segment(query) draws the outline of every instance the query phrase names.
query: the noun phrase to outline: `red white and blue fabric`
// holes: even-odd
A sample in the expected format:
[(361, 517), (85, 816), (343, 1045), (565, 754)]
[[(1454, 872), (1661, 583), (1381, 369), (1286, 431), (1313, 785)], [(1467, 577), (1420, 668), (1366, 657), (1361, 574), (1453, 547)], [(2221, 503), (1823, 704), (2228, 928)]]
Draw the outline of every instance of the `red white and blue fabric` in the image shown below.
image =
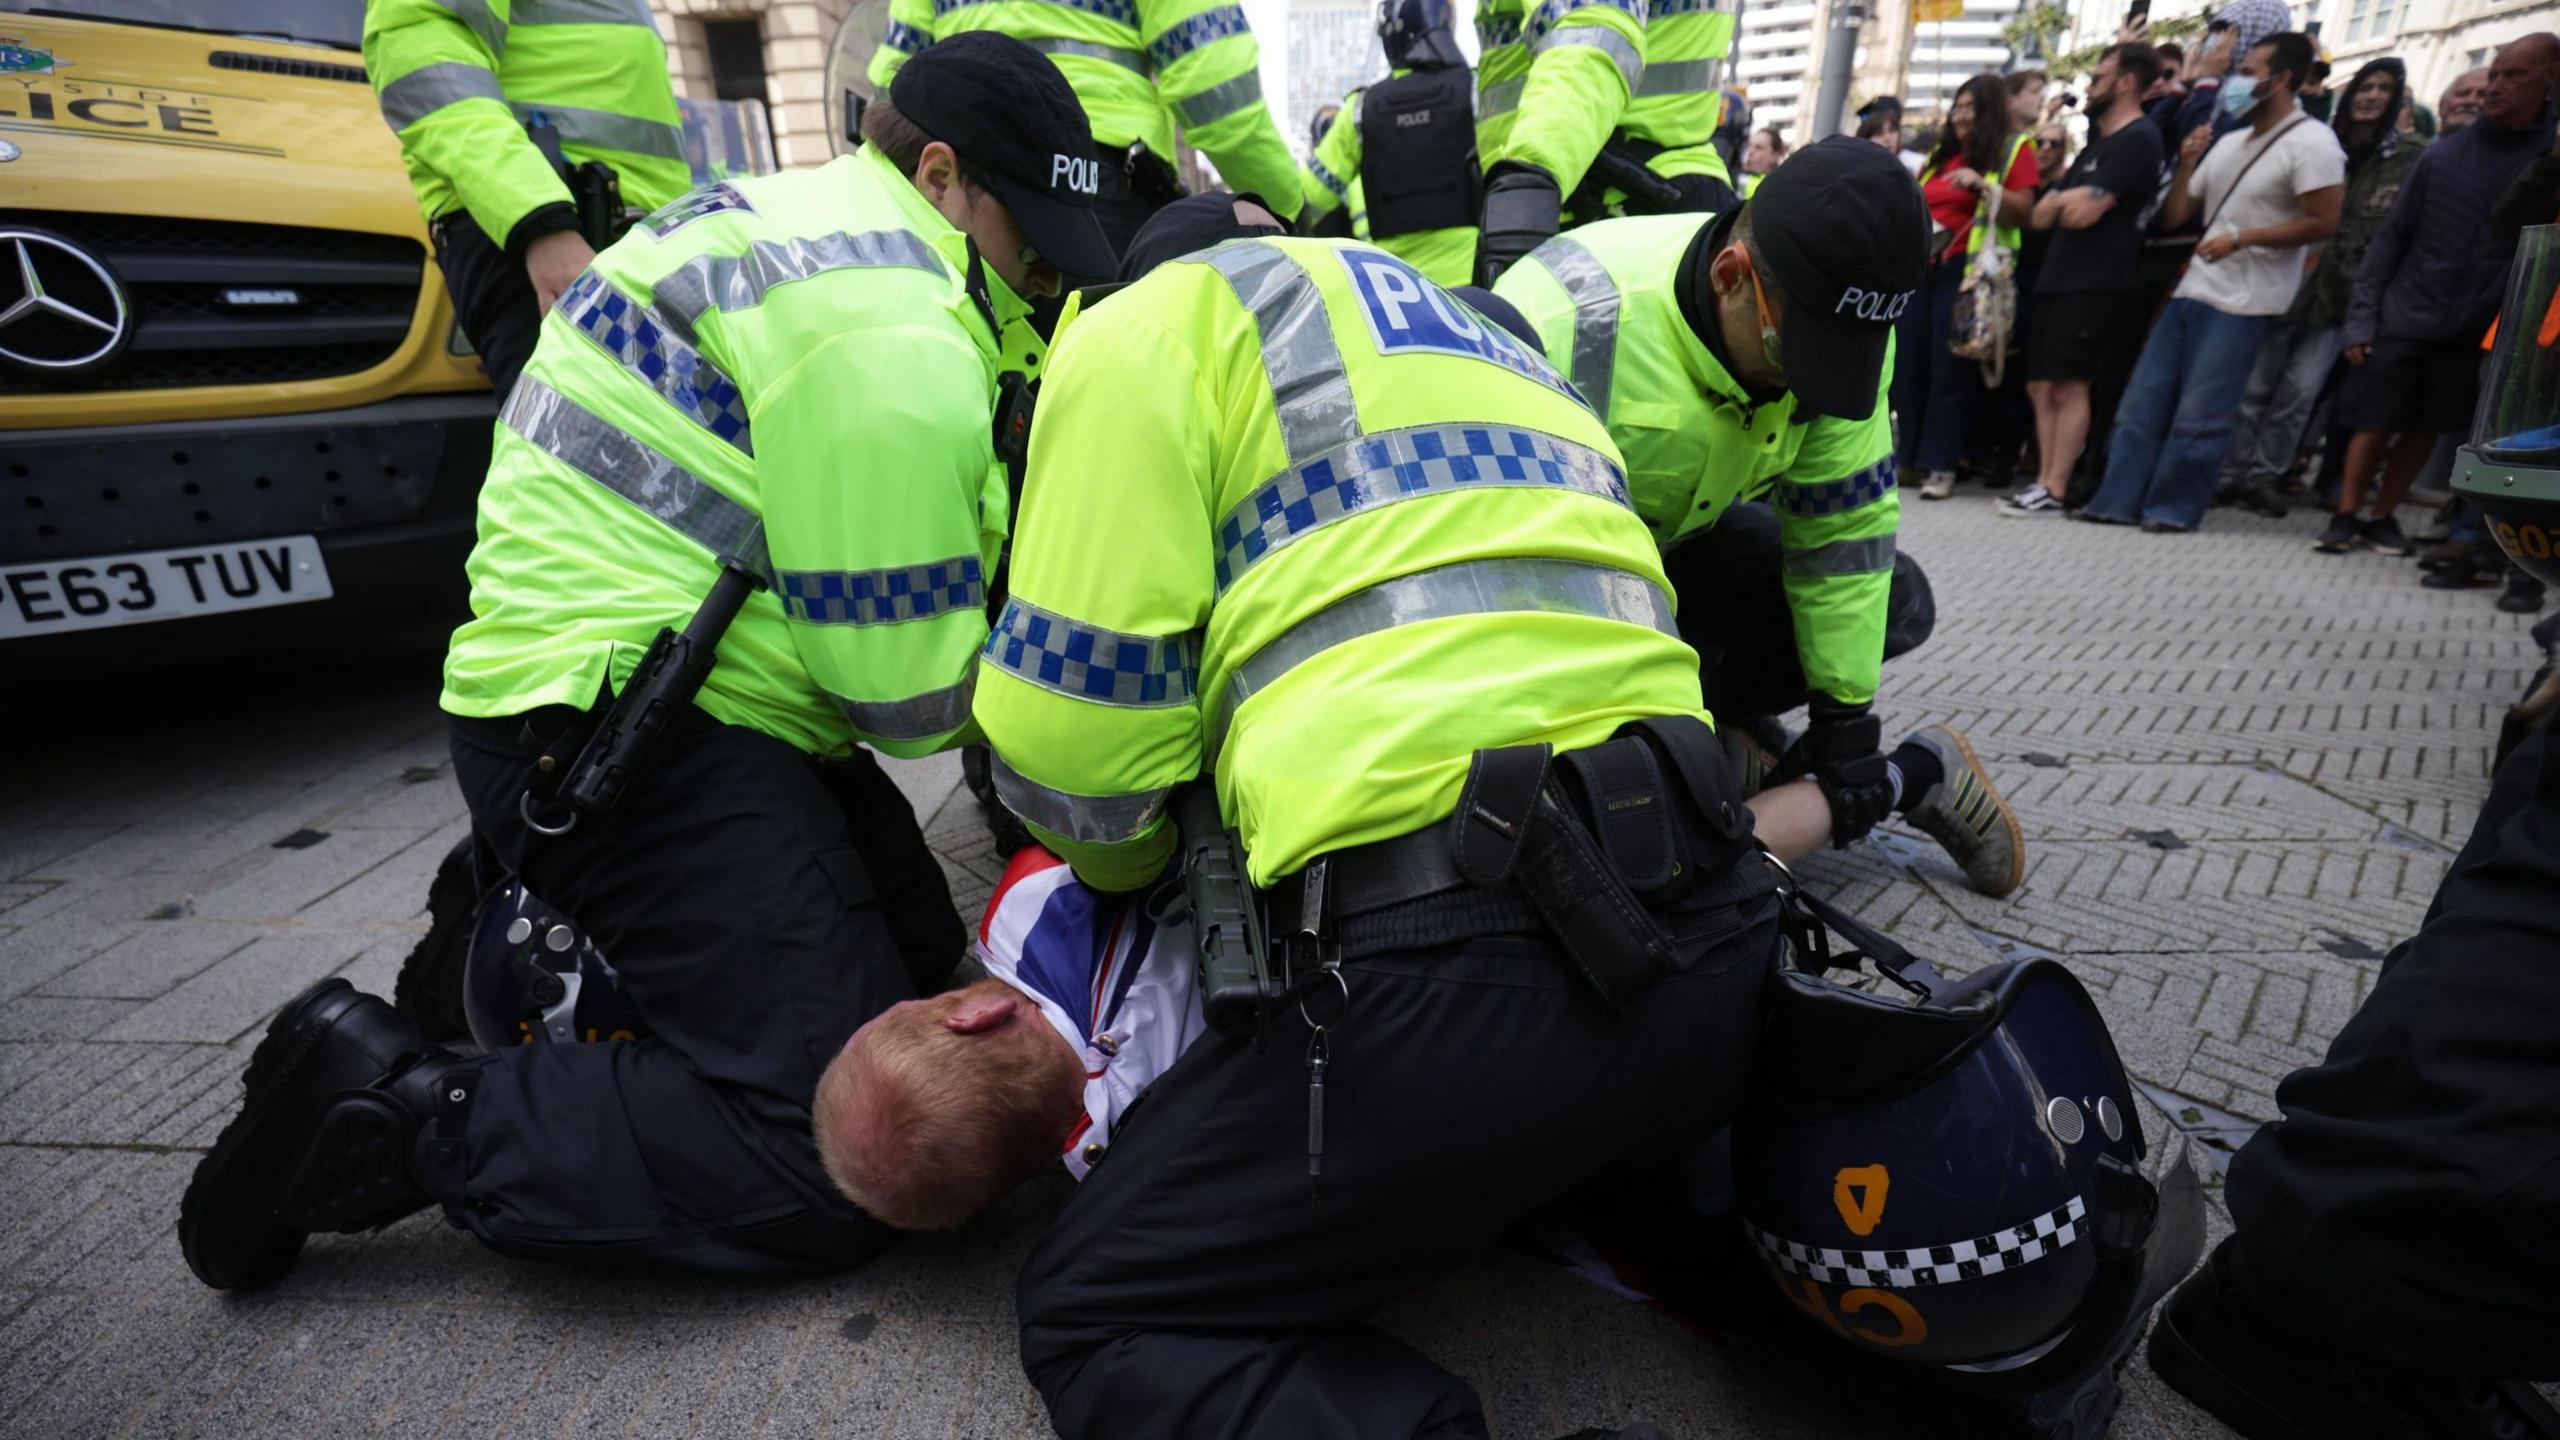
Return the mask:
[(1080, 1180), (1108, 1148), (1114, 1123), (1205, 1028), (1196, 986), (1197, 954), (1187, 925), (1160, 926), (1147, 915), (1144, 894), (1111, 895), (1095, 891), (1076, 880), (1068, 864), (1036, 845), (1017, 852), (995, 888), (982, 921), (975, 952), (991, 976), (1025, 993), (1084, 1058), (1086, 1117), (1068, 1137), (1062, 1156), (1070, 1173)]

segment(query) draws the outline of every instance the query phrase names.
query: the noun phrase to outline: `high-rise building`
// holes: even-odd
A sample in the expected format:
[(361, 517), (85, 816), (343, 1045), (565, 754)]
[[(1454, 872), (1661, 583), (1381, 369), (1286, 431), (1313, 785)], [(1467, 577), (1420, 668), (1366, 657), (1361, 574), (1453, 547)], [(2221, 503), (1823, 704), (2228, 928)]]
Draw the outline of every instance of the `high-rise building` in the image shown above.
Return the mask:
[(1744, 3), (1737, 30), (1734, 77), (1751, 102), (1755, 128), (1773, 128), (1793, 143), (1804, 117), (1809, 117), (1819, 84), (1819, 59), (1827, 5), (1813, 0), (1779, 0), (1775, 3)]
[(1386, 77), (1389, 68), (1376, 34), (1375, 6), (1367, 0), (1290, 0), (1286, 23), (1287, 81), (1285, 104), (1274, 104), (1275, 115), (1294, 150), (1303, 155), (1309, 146), (1309, 124), (1323, 106), (1338, 103), (1351, 90)]
[[(1982, 71), (2009, 69), (2013, 54), (1999, 33), (2023, 0), (1968, 0), (1959, 19), (1911, 24), (1910, 0), (1868, 0), (1843, 120), (1844, 128), (1857, 105), (1880, 94), (1899, 95), (1914, 126), (1935, 117), (1965, 79)], [(1823, 54), (1834, 9), (1846, 0), (1780, 0), (1762, 5), (1745, 0), (1738, 29), (1736, 74), (1752, 104), (1754, 127), (1775, 128), (1794, 146), (1819, 138), (1803, 133), (1817, 101)]]

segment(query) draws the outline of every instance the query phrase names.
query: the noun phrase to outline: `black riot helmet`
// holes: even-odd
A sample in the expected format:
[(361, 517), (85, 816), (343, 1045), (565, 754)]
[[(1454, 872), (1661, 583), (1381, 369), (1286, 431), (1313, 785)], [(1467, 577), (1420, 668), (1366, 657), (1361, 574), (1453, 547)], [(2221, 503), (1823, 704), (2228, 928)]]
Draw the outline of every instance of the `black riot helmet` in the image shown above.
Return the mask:
[(2560, 584), (2560, 225), (2533, 227), (2524, 231), (2510, 272), (2509, 291), (2499, 319), (2470, 443), (2459, 450), (2452, 488), (2482, 514), (2495, 541), (2517, 565), (2548, 584)]
[(1376, 29), (1392, 68), (1439, 69), (1462, 66), (1466, 63), (1453, 33), (1454, 13), (1450, 0), (1380, 0)]

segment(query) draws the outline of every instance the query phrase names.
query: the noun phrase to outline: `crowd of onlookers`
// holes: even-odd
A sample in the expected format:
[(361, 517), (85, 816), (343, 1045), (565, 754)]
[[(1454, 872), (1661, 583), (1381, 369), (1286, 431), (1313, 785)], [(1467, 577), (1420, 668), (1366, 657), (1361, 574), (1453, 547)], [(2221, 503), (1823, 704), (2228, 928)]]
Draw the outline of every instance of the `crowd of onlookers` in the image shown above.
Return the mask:
[[(2229, 0), (2190, 51), (2126, 33), (2067, 95), (2041, 71), (1976, 75), (1925, 129), (1888, 98), (1860, 109), (1858, 135), (1899, 151), (1921, 185), (1934, 228), (1926, 282), (1899, 319), (1892, 393), (1903, 482), (1935, 501), (1971, 478), (2000, 491), (1999, 512), (2189, 533), (2221, 504), (2281, 517), (2297, 503), (2330, 512), (2315, 548), (2420, 557), (2428, 587), (2501, 586), (2500, 609), (2538, 611), (2542, 585), (2515, 571), (2444, 489), (2477, 403), (2481, 362), (2521, 230), (2560, 221), (2560, 147), (2554, 143), (2560, 36), (2537, 33), (2510, 42), (2427, 104), (2396, 57), (2370, 60), (2341, 81), (2281, 0)], [(1785, 160), (1781, 137), (1761, 130), (1744, 151), (1745, 183)], [(2404, 529), (2404, 505), (2427, 518)]]

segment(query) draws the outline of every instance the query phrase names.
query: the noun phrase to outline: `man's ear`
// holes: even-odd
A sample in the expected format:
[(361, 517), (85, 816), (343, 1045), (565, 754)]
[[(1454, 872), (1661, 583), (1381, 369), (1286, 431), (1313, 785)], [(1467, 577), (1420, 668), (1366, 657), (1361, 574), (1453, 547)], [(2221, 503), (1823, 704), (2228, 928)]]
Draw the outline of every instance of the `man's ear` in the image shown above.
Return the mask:
[(947, 191), (958, 182), (958, 164), (956, 154), (948, 144), (937, 140), (928, 142), (920, 152), (913, 180), (917, 187), (928, 199), (938, 205)]
[(1712, 291), (1720, 298), (1732, 293), (1740, 286), (1747, 284), (1748, 259), (1745, 251), (1739, 245), (1727, 245), (1710, 260), (1709, 273)]
[(969, 994), (943, 1020), (945, 1028), (955, 1033), (978, 1034), (1000, 1028), (1014, 1016), (1023, 1002), (1017, 994), (990, 990)]

